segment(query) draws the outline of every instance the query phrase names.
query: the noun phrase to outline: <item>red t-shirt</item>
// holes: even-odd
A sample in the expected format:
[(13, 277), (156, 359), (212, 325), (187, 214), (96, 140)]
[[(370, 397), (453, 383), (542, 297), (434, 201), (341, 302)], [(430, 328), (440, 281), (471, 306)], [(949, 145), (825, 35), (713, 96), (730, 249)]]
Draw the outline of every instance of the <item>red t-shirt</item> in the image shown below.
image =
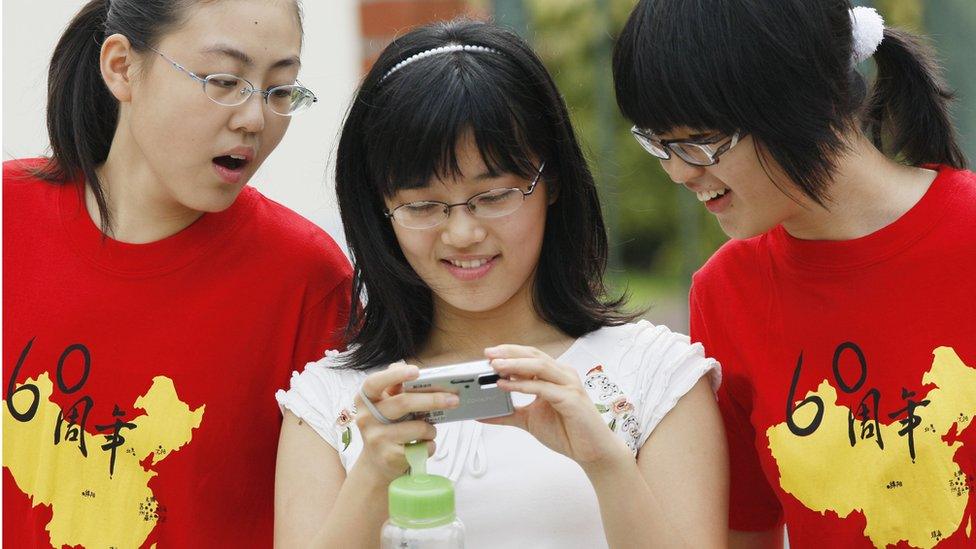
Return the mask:
[(54, 185), (27, 176), (25, 167), (40, 165), (36, 160), (3, 163), (3, 540), (18, 547), (268, 547), (272, 544), (274, 466), (281, 417), (274, 398), (275, 389), (287, 387), (290, 373), (338, 345), (350, 298), (350, 265), (330, 237), (318, 227), (248, 187), (226, 211), (205, 215), (181, 232), (152, 244), (132, 245), (104, 238), (85, 211), (80, 184)]
[(753, 239), (727, 242), (695, 276), (691, 298), (691, 334), (723, 367), (723, 385), (718, 395), (729, 439), (731, 462), (730, 526), (738, 530), (766, 530), (786, 521), (791, 547), (972, 547), (976, 541), (976, 498), (973, 494), (976, 460), (976, 338), (976, 174), (943, 167), (922, 200), (899, 219), (871, 235), (848, 241), (804, 241), (792, 238), (781, 226)]

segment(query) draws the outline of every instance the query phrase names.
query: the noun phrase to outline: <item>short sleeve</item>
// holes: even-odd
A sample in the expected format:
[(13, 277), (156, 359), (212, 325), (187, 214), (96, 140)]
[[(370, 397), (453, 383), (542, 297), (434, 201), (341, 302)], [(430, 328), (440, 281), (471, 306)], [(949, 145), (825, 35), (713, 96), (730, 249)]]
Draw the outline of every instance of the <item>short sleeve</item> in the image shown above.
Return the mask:
[(646, 321), (641, 321), (634, 326), (633, 338), (622, 358), (620, 366), (622, 370), (636, 368), (635, 396), (640, 404), (638, 408), (638, 417), (640, 436), (637, 442), (638, 447), (642, 446), (656, 426), (677, 403), (703, 377), (707, 376), (713, 392), (717, 392), (721, 382), (721, 370), (718, 362), (705, 356), (703, 347), (699, 344), (692, 344), (687, 336), (673, 332), (664, 326), (658, 326)]
[(321, 437), (341, 454), (347, 446), (341, 439), (355, 416), (354, 398), (366, 374), (357, 370), (339, 367), (338, 352), (328, 351), (326, 357), (319, 361), (307, 365), (302, 372), (293, 372), (288, 390), (278, 390), (275, 396), (282, 411), (288, 410), (311, 426)]

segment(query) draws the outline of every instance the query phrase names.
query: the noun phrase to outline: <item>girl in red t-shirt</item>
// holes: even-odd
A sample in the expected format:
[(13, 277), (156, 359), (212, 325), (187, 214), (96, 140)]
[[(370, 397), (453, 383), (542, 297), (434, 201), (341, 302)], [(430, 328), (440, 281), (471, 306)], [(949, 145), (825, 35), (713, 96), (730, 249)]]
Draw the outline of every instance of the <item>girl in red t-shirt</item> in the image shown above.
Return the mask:
[[(673, 181), (693, 192), (731, 238), (694, 277), (691, 298), (691, 336), (723, 365), (724, 381), (719, 396), (729, 442), (731, 462), (730, 539), (733, 546), (768, 547), (781, 545), (785, 521), (792, 547), (973, 546), (974, 429), (968, 424), (976, 411), (976, 323), (970, 309), (976, 295), (970, 283), (976, 273), (976, 177), (967, 170), (951, 124), (948, 92), (925, 43), (907, 32), (886, 27), (877, 12), (839, 0), (764, 0), (752, 2), (641, 0), (622, 31), (613, 57), (616, 92), (621, 111), (634, 122), (633, 137), (660, 162)], [(870, 87), (857, 67), (872, 58), (876, 68)]]
[[(348, 260), (324, 231), (246, 185), (283, 137), (292, 117), (313, 104), (315, 96), (297, 80), (303, 32), (298, 3), (291, 1), (92, 0), (74, 16), (53, 50), (48, 81), (47, 112), (51, 157), (5, 161), (3, 175), (3, 479), (3, 537), (17, 547), (244, 547), (272, 545), (274, 459), (280, 417), (272, 396), (294, 370), (339, 345), (351, 292)], [(23, 24), (44, 24), (43, 14)]]

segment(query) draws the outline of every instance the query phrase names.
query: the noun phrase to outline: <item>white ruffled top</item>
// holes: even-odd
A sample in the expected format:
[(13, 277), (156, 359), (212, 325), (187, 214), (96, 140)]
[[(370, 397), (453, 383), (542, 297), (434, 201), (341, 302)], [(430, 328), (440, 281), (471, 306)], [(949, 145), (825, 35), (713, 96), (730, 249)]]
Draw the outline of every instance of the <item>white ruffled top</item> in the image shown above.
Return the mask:
[[(428, 472), (450, 478), (455, 483), (458, 517), (465, 523), (467, 547), (571, 547), (590, 548), (607, 546), (595, 492), (577, 463), (550, 450), (521, 429), (466, 421), (437, 425), (436, 453), (428, 464)], [(718, 362), (705, 357), (701, 344), (691, 344), (688, 337), (644, 321), (621, 326), (601, 328), (578, 339), (556, 360), (577, 370), (592, 401), (610, 428), (637, 454), (656, 425), (705, 374), (716, 391), (722, 379)], [(322, 360), (308, 364), (302, 373), (293, 373), (290, 390), (275, 394), (280, 406), (304, 420), (337, 451), (347, 472), (362, 452), (362, 441), (355, 423), (354, 397), (368, 372), (338, 367), (337, 353), (330, 350)], [(512, 398), (517, 406), (528, 404), (534, 397), (515, 393)]]

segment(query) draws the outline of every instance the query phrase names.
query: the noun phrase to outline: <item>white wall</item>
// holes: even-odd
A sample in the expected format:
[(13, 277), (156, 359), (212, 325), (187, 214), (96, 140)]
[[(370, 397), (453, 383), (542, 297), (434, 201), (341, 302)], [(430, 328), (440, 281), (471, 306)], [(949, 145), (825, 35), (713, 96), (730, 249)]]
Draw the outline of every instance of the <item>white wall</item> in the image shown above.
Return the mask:
[[(323, 227), (342, 245), (343, 239), (334, 193), (331, 170), (334, 166), (332, 161), (342, 118), (360, 77), (360, 39), (358, 2), (354, 0), (304, 0), (303, 5), (305, 16), (305, 41), (301, 79), (319, 97), (319, 102), (310, 110), (295, 117), (284, 139), (250, 182), (269, 197), (291, 208)], [(50, 55), (61, 33), (73, 15), (85, 2), (78, 0), (3, 0), (2, 107), (2, 158), (7, 159), (45, 154), (48, 144), (45, 127), (46, 75)]]

